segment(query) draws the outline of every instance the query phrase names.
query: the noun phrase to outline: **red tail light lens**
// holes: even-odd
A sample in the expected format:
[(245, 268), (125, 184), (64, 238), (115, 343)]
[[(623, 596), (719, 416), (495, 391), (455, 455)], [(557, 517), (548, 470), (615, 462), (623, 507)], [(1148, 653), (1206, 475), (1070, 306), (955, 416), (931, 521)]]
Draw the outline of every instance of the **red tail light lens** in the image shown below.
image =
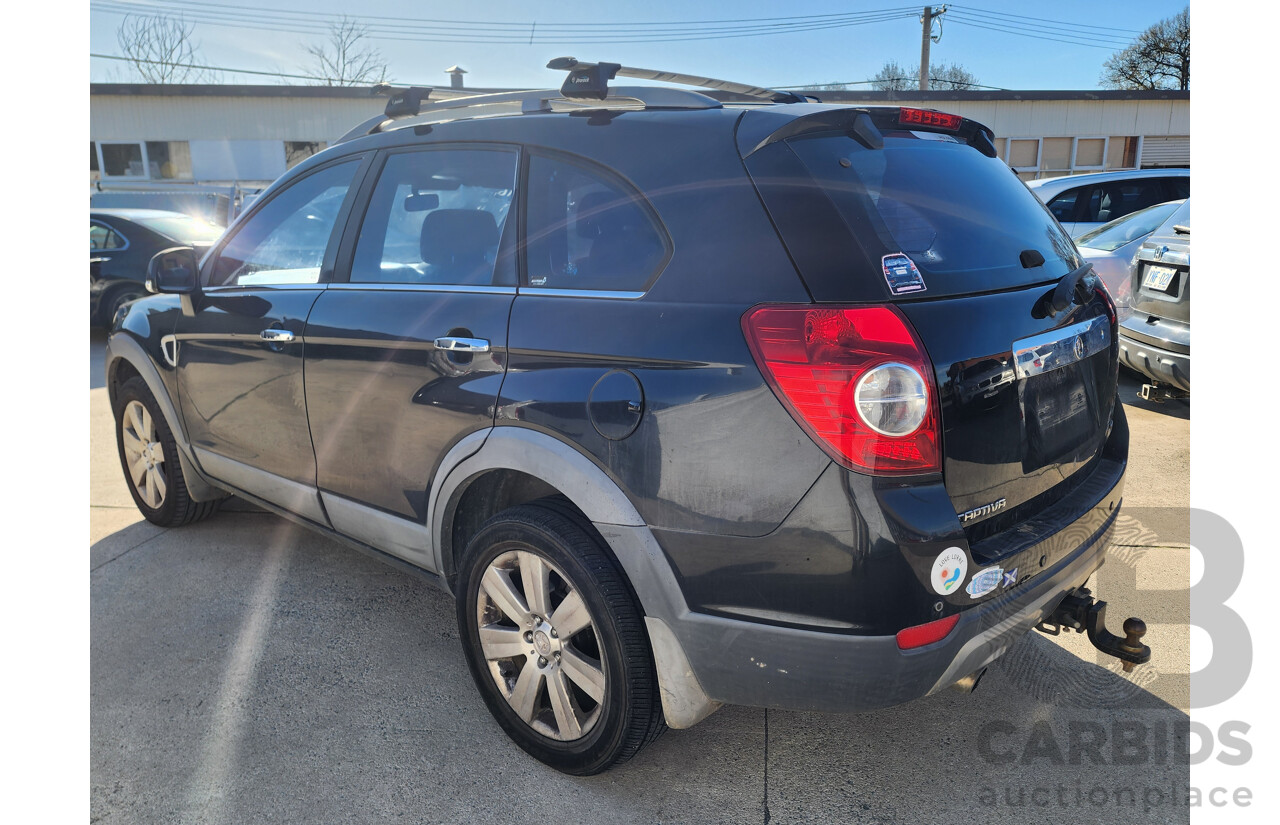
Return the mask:
[(778, 305), (756, 307), (743, 316), (744, 334), (756, 362), (780, 401), (814, 441), (843, 466), (859, 472), (889, 475), (914, 474), (940, 471), (940, 439), (931, 364), (922, 346), (902, 314), (893, 306), (821, 307), (810, 305)]
[(947, 637), (959, 621), (960, 615), (956, 614), (951, 616), (921, 625), (914, 626), (903, 629), (896, 634), (897, 645), (900, 649), (905, 650), (921, 647), (941, 640)]
[(950, 131), (958, 131), (961, 127), (963, 118), (957, 115), (928, 110), (909, 108), (900, 108), (899, 121), (900, 125), (916, 125), (942, 129)]

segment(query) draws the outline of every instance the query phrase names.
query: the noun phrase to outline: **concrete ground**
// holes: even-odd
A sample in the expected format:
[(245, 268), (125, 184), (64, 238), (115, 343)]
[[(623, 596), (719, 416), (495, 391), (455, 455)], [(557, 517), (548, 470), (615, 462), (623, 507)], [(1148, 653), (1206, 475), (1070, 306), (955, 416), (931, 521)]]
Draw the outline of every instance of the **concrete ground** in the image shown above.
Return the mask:
[(948, 691), (896, 709), (861, 715), (833, 715), (728, 707), (688, 731), (670, 731), (629, 763), (594, 779), (563, 776), (526, 757), (492, 721), (471, 681), (457, 639), (452, 601), (419, 580), (245, 505), (194, 526), (166, 531), (143, 521), (132, 505), (116, 456), (111, 417), (101, 374), (103, 335), (91, 338), (90, 566), (91, 570), (91, 820), (103, 823), (409, 822), (814, 823), (847, 822), (1186, 822), (1186, 752), (1189, 656), (1188, 617), (1189, 406), (1183, 401), (1152, 406), (1136, 400), (1137, 381), (1123, 380), (1133, 442), (1122, 535), (1095, 587), (1113, 606), (1111, 625), (1132, 614), (1149, 619), (1153, 662), (1129, 675), (1097, 656), (1082, 636), (1029, 635), (990, 671), (971, 696)]

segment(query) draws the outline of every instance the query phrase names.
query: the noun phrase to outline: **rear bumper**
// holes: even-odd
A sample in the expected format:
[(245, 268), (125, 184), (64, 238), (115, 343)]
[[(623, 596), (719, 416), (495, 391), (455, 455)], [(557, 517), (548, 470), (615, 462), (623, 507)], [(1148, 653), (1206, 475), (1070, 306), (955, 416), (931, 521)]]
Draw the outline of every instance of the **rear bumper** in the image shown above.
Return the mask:
[(845, 712), (869, 710), (904, 703), (941, 690), (995, 660), (1023, 635), (1054, 610), (1065, 595), (1082, 584), (1101, 566), (1119, 508), (1113, 506), (1123, 491), (1124, 462), (1120, 462), (1104, 494), (1075, 521), (1042, 542), (1044, 556), (1057, 561), (999, 597), (964, 611), (952, 634), (937, 643), (909, 651), (899, 650), (895, 636), (862, 636), (778, 626), (692, 612), (666, 619), (702, 689), (712, 702), (791, 709)]
[(1119, 338), (1119, 359), (1122, 364), (1146, 376), (1156, 382), (1168, 384), (1186, 391), (1190, 392), (1190, 354), (1180, 353), (1139, 341), (1125, 335), (1122, 329)]

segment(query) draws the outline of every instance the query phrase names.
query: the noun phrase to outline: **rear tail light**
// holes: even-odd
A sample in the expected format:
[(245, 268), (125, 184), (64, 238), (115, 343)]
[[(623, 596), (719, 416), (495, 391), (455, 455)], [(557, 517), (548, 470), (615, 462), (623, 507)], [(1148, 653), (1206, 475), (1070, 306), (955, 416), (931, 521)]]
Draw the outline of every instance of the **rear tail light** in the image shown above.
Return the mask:
[(956, 614), (949, 617), (937, 620), (921, 625), (914, 626), (903, 629), (896, 634), (897, 645), (900, 649), (905, 650), (921, 647), (941, 640), (947, 637), (958, 623), (960, 615)]
[(823, 450), (848, 469), (872, 474), (897, 475), (940, 471), (940, 439), (931, 364), (922, 346), (902, 314), (893, 306), (823, 307), (808, 305), (773, 305), (754, 308), (743, 317), (743, 331), (757, 365), (788, 412)]

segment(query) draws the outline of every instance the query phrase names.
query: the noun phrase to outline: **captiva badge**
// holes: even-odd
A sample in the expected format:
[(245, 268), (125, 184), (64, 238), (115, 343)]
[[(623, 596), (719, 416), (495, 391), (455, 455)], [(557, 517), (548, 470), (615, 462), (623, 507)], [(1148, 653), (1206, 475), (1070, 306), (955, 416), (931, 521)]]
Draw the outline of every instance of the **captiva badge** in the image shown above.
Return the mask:
[(892, 294), (896, 295), (922, 291), (927, 289), (920, 273), (912, 260), (906, 255), (901, 252), (882, 256), (882, 265), (884, 276)]

